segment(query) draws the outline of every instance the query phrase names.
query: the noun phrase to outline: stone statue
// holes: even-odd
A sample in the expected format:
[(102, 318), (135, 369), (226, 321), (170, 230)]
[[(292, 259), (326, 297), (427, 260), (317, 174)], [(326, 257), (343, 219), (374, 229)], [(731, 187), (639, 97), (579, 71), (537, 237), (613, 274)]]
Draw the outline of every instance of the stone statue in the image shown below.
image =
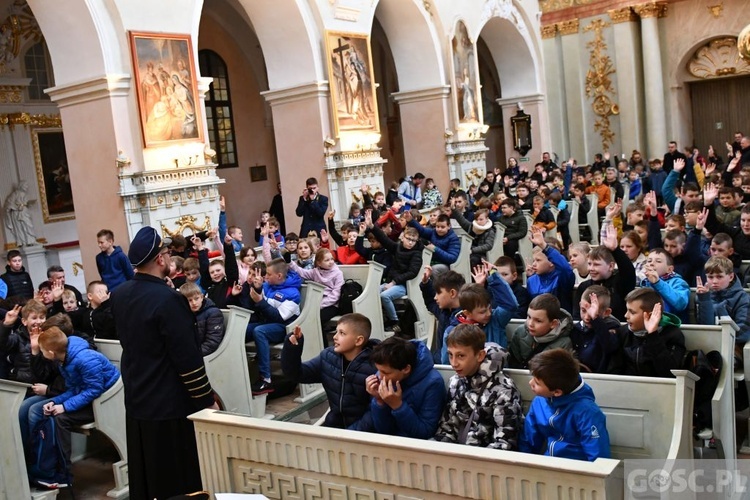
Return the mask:
[(36, 237), (30, 212), (28, 208), (29, 204), (34, 202), (35, 200), (28, 201), (27, 196), (28, 185), (26, 181), (20, 181), (15, 189), (8, 197), (5, 202), (4, 213), (5, 226), (10, 230), (14, 237), (18, 246), (31, 246), (36, 244)]

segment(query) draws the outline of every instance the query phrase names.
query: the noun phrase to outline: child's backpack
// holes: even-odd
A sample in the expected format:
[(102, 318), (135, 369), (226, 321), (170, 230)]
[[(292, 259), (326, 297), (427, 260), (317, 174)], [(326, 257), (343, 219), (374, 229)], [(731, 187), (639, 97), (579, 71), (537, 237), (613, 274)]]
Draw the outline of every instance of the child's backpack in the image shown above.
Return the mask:
[(700, 378), (695, 385), (695, 390), (693, 414), (693, 422), (694, 430), (699, 431), (708, 428), (712, 428), (712, 411), (711, 404), (714, 393), (718, 385), (722, 367), (722, 360), (721, 353), (715, 350), (707, 353), (701, 350), (687, 351), (683, 367), (696, 375)]
[(361, 295), (363, 291), (362, 285), (353, 279), (348, 279), (342, 284), (338, 307), (341, 315), (353, 313), (353, 301)]
[(29, 475), (32, 481), (42, 486), (50, 488), (57, 488), (68, 487), (71, 483), (71, 476), (66, 464), (62, 447), (57, 435), (56, 423), (54, 417), (44, 416), (34, 427), (31, 431), (31, 446), (33, 463), (29, 467)]

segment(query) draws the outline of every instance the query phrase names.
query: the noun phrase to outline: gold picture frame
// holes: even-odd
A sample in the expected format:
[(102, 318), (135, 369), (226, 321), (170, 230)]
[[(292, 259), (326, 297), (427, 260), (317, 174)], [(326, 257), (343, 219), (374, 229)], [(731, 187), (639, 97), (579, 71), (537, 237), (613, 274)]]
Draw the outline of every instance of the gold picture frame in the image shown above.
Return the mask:
[(376, 133), (380, 132), (376, 90), (373, 73), (372, 54), (369, 35), (334, 31), (326, 31), (325, 37), (326, 45), (326, 54), (334, 129), (335, 136), (339, 137), (341, 132), (350, 131), (370, 131)]
[(198, 97), (194, 54), (190, 34), (168, 34), (137, 32), (130, 32), (130, 40), (134, 77), (141, 122), (142, 136), (146, 147), (179, 142), (196, 141), (203, 142), (203, 128), (201, 118), (201, 104)]
[(44, 223), (51, 223), (75, 219), (74, 203), (62, 128), (40, 128), (36, 127), (31, 129), (33, 151), (39, 192), (39, 197)]

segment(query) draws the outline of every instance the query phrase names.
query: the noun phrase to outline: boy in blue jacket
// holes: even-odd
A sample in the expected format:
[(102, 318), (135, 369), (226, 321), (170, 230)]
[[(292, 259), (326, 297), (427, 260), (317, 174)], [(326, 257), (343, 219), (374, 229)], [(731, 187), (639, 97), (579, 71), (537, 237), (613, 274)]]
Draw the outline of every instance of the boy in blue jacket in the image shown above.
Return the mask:
[(427, 346), (419, 340), (408, 341), (394, 336), (383, 341), (374, 348), (370, 359), (379, 372), (366, 378), (366, 390), (372, 397), (370, 407), (375, 432), (384, 434), (422, 439), (428, 439), (434, 436), (445, 406), (446, 390), (442, 377), (434, 367), (432, 356)]
[[(433, 270), (436, 274), (446, 271), (448, 267), (457, 261), (461, 247), (461, 241), (452, 228), (449, 215), (441, 214), (438, 218), (434, 229), (421, 226), (418, 222), (414, 220), (410, 212), (405, 212), (404, 217), (410, 226), (416, 228), (419, 233), (420, 237), (430, 242), (426, 247), (433, 250), (432, 262)], [(442, 268), (435, 268), (441, 264)]]
[(495, 343), (506, 349), (508, 345), (505, 329), (508, 323), (514, 316), (518, 307), (518, 303), (510, 286), (499, 274), (491, 264), (485, 261), (484, 265), (476, 267), (472, 275), (475, 283), (463, 286), (459, 292), (458, 299), (461, 310), (455, 316), (455, 320), (450, 323), (443, 335), (443, 344), (441, 352), (441, 364), (449, 364), (449, 357), (447, 347), (447, 337), (458, 324), (475, 324), (480, 326), (486, 334), (487, 342)]
[(678, 316), (682, 322), (687, 322), (687, 310), (690, 292), (688, 283), (678, 274), (674, 272), (674, 262), (672, 256), (662, 248), (651, 249), (648, 256), (644, 270), (646, 276), (641, 283), (641, 287), (650, 287), (657, 291), (664, 301), (664, 311)]
[(342, 316), (338, 321), (332, 347), (327, 347), (316, 357), (303, 363), (301, 359), (304, 343), (303, 334), (299, 326), (287, 337), (281, 356), (282, 369), (285, 375), (299, 383), (309, 384), (322, 383), (331, 410), (325, 416), (323, 426), (363, 431), (374, 431), (370, 410), (370, 398), (365, 388), (365, 380), (371, 375), (375, 374), (376, 369), (370, 362), (371, 351), (379, 342), (370, 338), (371, 330), (371, 322), (366, 316), (356, 313), (350, 313)]
[[(36, 423), (46, 416), (55, 418), (57, 433), (63, 452), (66, 466), (70, 468), (71, 439), (70, 434), (72, 427), (94, 421), (92, 402), (114, 385), (120, 377), (118, 369), (102, 354), (91, 349), (89, 345), (84, 339), (74, 336), (68, 337), (57, 327), (51, 327), (38, 335), (38, 345), (44, 358), (54, 362), (65, 380), (66, 392), (49, 399), (45, 399), (30, 406), (27, 432), (33, 430)], [(59, 482), (37, 481), (44, 486), (57, 488), (68, 486)], [(25, 443), (30, 443), (30, 437), (27, 433), (23, 438)]]
[(557, 250), (546, 243), (543, 229), (531, 227), (531, 242), (536, 246), (533, 256), (533, 262), (530, 267), (531, 274), (527, 271), (528, 278), (527, 283), (527, 289), (532, 299), (544, 293), (552, 293), (559, 298), (562, 308), (568, 311), (572, 311), (572, 297), (575, 280), (573, 269), (567, 259)]
[(737, 348), (740, 352), (742, 347), (750, 338), (750, 296), (745, 291), (740, 281), (734, 273), (734, 267), (732, 261), (725, 257), (713, 256), (705, 263), (706, 284), (704, 285), (700, 277), (697, 277), (697, 297), (699, 305), (699, 324), (710, 325), (715, 324), (718, 317), (725, 316), (730, 316), (739, 327), (735, 340)]
[(580, 377), (578, 363), (569, 351), (562, 349), (552, 349), (536, 355), (529, 363), (531, 375), (530, 386), (536, 396), (532, 402), (525, 422), (518, 449), (523, 452), (581, 460), (593, 461), (600, 457), (610, 458), (610, 443), (606, 425), (606, 417), (596, 403), (593, 391)]
[(132, 279), (134, 275), (133, 267), (128, 258), (119, 246), (114, 246), (114, 236), (112, 231), (108, 229), (102, 229), (97, 234), (97, 243), (100, 249), (100, 253), (96, 257), (96, 265), (102, 281), (106, 284), (109, 290), (112, 291), (118, 286), (128, 280)]

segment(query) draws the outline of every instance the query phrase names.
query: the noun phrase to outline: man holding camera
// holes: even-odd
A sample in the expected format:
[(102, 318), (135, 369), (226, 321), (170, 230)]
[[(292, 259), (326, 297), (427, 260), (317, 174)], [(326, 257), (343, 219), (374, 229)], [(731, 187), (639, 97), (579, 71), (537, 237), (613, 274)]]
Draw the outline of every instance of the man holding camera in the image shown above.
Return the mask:
[(307, 179), (306, 183), (306, 187), (299, 199), (298, 205), (296, 209), (296, 215), (303, 218), (299, 236), (302, 238), (307, 238), (310, 232), (315, 232), (320, 238), (320, 231), (325, 229), (325, 215), (328, 209), (329, 199), (318, 192), (318, 180), (312, 177)]

